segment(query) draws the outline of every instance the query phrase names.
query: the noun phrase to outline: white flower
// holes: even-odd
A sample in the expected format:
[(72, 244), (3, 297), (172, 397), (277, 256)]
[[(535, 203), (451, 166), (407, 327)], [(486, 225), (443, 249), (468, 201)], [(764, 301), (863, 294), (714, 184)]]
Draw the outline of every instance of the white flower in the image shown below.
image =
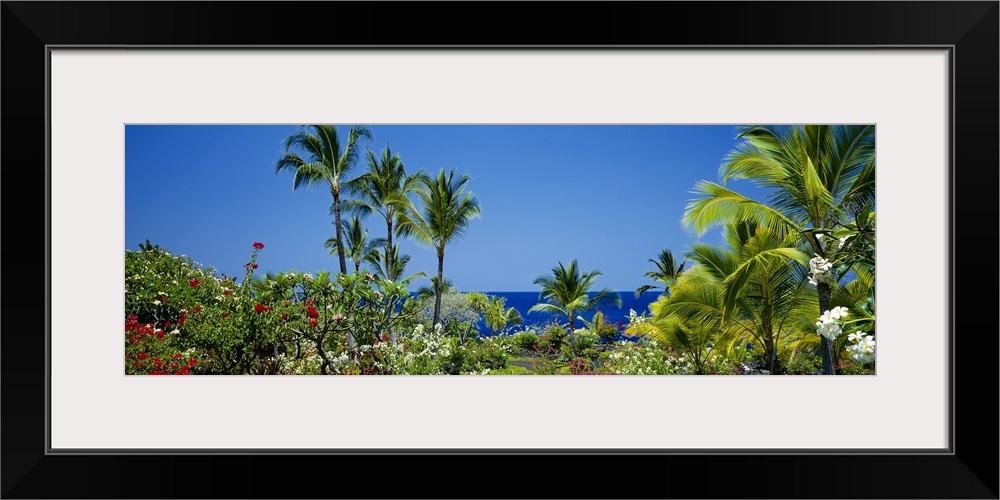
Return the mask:
[(180, 330), (175, 328), (175, 329), (170, 332), (171, 335), (176, 335), (180, 333)]
[(310, 273), (304, 273), (303, 276), (306, 280), (310, 280), (314, 279), (314, 276)]
[(839, 240), (837, 248), (838, 250), (842, 249), (846, 242), (846, 240), (854, 236), (855, 235), (849, 235), (839, 238)]
[(161, 301), (159, 300), (153, 300), (153, 304), (156, 305), (160, 305), (161, 303)]
[(287, 280), (288, 279), (294, 279), (295, 277), (295, 273), (291, 273), (291, 272), (286, 275)]
[(849, 311), (846, 307), (841, 306), (837, 306), (832, 309), (830, 313), (835, 320), (837, 320), (848, 317)]
[(835, 322), (826, 322), (828, 323), (818, 322), (817, 325), (817, 334), (827, 338), (832, 341), (838, 337), (842, 332), (841, 326)]
[(848, 336), (848, 340), (852, 342), (857, 342), (863, 340), (866, 335), (866, 332), (862, 331), (859, 331), (852, 333)]

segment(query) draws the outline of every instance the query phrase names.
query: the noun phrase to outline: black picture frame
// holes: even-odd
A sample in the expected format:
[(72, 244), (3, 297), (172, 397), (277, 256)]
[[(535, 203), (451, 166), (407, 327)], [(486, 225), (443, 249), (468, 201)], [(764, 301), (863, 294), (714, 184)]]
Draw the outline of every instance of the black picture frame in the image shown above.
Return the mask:
[[(540, 3), (290, 2), (2, 2), (2, 7), (2, 157), (5, 200), (3, 221), (8, 239), (1, 252), (6, 263), (2, 347), (2, 497), (7, 498), (215, 498), (395, 497), (766, 498), (998, 498), (997, 392), (998, 342), (994, 313), (998, 297), (992, 254), (998, 208), (998, 62), (999, 2), (558, 2), (546, 7), (572, 11), (572, 16), (550, 16)], [(698, 453), (681, 455), (548, 453), (537, 454), (443, 453), (350, 455), (206, 454), (48, 455), (45, 438), (48, 269), (47, 123), (48, 47), (190, 46), (194, 47), (415, 46), (483, 46), (688, 47), (950, 47), (952, 78), (952, 171), (950, 308), (952, 321), (952, 446), (947, 454), (836, 454), (780, 453), (757, 455)], [(457, 488), (454, 477), (485, 473), (481, 492)], [(426, 465), (439, 472), (428, 479)], [(816, 422), (812, 432), (828, 432)]]

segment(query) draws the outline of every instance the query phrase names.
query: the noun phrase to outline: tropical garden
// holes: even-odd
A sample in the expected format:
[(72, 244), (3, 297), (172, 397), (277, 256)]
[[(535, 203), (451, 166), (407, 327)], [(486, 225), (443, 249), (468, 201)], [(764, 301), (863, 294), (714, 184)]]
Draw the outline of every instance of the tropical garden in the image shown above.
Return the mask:
[[(546, 313), (549, 322), (531, 325), (504, 297), (480, 292), (459, 292), (444, 272), (452, 244), (474, 228), (482, 213), (469, 176), (453, 170), (408, 171), (397, 151), (371, 149), (374, 134), (364, 126), (351, 126), (345, 135), (333, 125), (304, 125), (285, 139), (272, 167), (294, 190), (314, 188), (328, 191), (332, 235), (317, 244), (329, 251), (333, 269), (260, 274), (258, 261), (268, 254), (265, 242), (246, 241), (247, 259), (242, 277), (227, 276), (149, 241), (125, 252), (124, 363), (126, 374), (517, 375), (736, 375), (858, 375), (875, 373), (875, 127), (870, 125), (737, 126), (735, 147), (721, 160), (717, 181), (704, 180), (694, 185), (680, 222), (697, 236), (719, 229), (720, 243), (695, 242), (686, 249), (665, 249), (648, 260), (651, 270), (636, 278), (635, 296), (654, 290), (660, 294), (645, 311), (629, 311), (627, 322), (609, 320), (602, 309), (623, 307), (620, 293), (596, 285), (602, 271), (582, 266), (577, 260), (559, 261), (530, 284), (539, 294), (529, 313)], [(437, 265), (431, 269), (407, 269), (412, 256), (401, 253), (399, 241), (410, 241), (434, 254)], [(769, 193), (762, 201), (731, 188), (736, 180), (747, 181)], [(431, 286), (414, 288), (416, 278), (428, 278)]]

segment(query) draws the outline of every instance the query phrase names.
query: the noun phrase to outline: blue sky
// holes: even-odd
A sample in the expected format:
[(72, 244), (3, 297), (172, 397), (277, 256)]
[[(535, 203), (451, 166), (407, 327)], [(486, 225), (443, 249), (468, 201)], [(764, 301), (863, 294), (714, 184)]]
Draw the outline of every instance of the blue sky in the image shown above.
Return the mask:
[[(467, 186), (479, 199), (483, 217), (472, 222), (467, 233), (445, 247), (444, 274), (462, 291), (535, 291), (534, 279), (575, 258), (584, 270), (601, 270), (596, 286), (629, 291), (649, 282), (643, 273), (654, 268), (648, 260), (667, 247), (679, 258), (697, 238), (679, 222), (694, 184), (701, 179), (716, 180), (721, 159), (734, 145), (734, 126), (620, 125), (370, 125), (374, 139), (363, 144), (377, 152), (390, 145), (412, 173), (420, 169), (435, 174), (442, 168), (473, 177)], [(334, 232), (330, 190), (321, 187), (292, 189), (292, 173), (275, 173), (274, 163), (283, 152), (282, 141), (299, 126), (128, 125), (125, 140), (125, 248), (134, 250), (146, 240), (241, 280), (255, 241), (266, 245), (258, 256), (259, 272), (339, 270), (338, 261), (322, 245)], [(396, 239), (403, 253), (412, 256), (406, 272), (437, 273), (435, 252), (409, 239)], [(385, 236), (384, 222), (376, 215), (364, 220), (370, 236)], [(762, 193), (745, 183), (732, 183), (738, 191), (762, 200)], [(351, 178), (364, 171), (362, 162), (346, 177)], [(717, 230), (700, 239), (717, 242)], [(411, 285), (411, 291), (428, 282), (420, 278)], [(347, 125), (337, 127), (346, 135)]]

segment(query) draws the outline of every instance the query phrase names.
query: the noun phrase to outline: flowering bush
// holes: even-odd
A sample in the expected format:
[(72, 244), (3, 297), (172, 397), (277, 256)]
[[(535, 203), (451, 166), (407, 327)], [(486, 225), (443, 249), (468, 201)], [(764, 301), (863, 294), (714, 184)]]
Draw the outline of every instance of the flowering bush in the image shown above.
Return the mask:
[(532, 350), (537, 350), (538, 346), (539, 338), (533, 330), (528, 329), (516, 333), (513, 335), (512, 340), (515, 346), (521, 349)]
[(599, 343), (598, 335), (586, 329), (578, 329), (574, 332), (577, 351), (577, 353), (573, 353), (571, 344), (567, 342), (562, 343), (561, 350), (562, 359), (569, 360), (582, 356), (584, 351), (592, 351), (596, 352), (595, 347)]
[(869, 363), (875, 360), (875, 345), (874, 336), (870, 335), (863, 331), (859, 331), (853, 333), (848, 336), (848, 341), (854, 342), (846, 348), (852, 359), (861, 363)]
[[(557, 323), (554, 323), (547, 326), (544, 331), (543, 336), (546, 336), (547, 346), (558, 352), (562, 345), (565, 341), (568, 334), (566, 329)], [(540, 336), (540, 347), (542, 340)]]
[(847, 317), (849, 313), (848, 308), (840, 306), (824, 312), (816, 323), (817, 329), (816, 333), (833, 341), (843, 332), (840, 320)]
[[(859, 330), (848, 335), (847, 339), (850, 344), (845, 348), (851, 359), (862, 364), (871, 363), (875, 358), (875, 341), (873, 336), (864, 331)], [(836, 340), (843, 332), (843, 326), (849, 313), (846, 307), (839, 306), (824, 312), (816, 323), (818, 334), (827, 338), (832, 341)]]
[(816, 254), (815, 253), (813, 258), (809, 260), (809, 266), (810, 270), (809, 275), (809, 284), (816, 285), (819, 283), (830, 283), (834, 280), (831, 272), (832, 264), (829, 260), (823, 258)]
[[(254, 280), (257, 256), (265, 246), (257, 241), (246, 267), (246, 275), (240, 285), (232, 278), (214, 276), (212, 268), (200, 269), (189, 259), (156, 249), (126, 253), (126, 313), (135, 317), (135, 325), (148, 325), (152, 332), (170, 332), (158, 338), (172, 354), (192, 349), (200, 372), (228, 374), (311, 373), (381, 373), (379, 356), (371, 349), (390, 331), (411, 326), (418, 311), (410, 302), (404, 286), (363, 274), (344, 275), (287, 273)], [(134, 365), (136, 360), (128, 356), (127, 363)]]
[(138, 321), (137, 316), (133, 315), (127, 318), (125, 326), (126, 339), (125, 350), (125, 374), (167, 375), (165, 374), (188, 375), (198, 365), (198, 361), (193, 350), (179, 351), (175, 344), (168, 336), (176, 333), (169, 334), (151, 324), (142, 325)]
[(615, 344), (616, 349), (602, 354), (601, 358), (604, 362), (604, 367), (617, 375), (668, 375), (688, 372), (691, 365), (683, 357), (679, 358), (669, 357), (654, 343), (637, 343), (622, 341)]

